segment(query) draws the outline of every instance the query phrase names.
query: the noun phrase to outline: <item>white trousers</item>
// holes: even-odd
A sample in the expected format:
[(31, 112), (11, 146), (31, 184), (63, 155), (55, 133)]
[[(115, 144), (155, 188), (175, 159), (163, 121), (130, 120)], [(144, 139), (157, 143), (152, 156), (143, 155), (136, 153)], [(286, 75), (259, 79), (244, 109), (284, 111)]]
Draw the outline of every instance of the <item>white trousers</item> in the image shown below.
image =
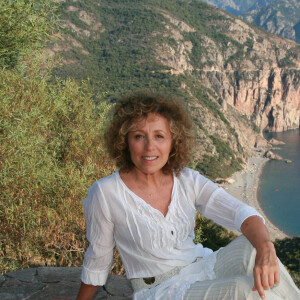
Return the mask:
[[(258, 292), (252, 290), (254, 284), (253, 271), (255, 261), (256, 251), (250, 243), (244, 236), (240, 236), (218, 252), (216, 263), (214, 269), (216, 276), (216, 280), (199, 281), (192, 284), (185, 294), (185, 300), (256, 300), (260, 299)], [(300, 300), (300, 292), (285, 268), (279, 260), (280, 270), (280, 282), (277, 286), (265, 291), (266, 297), (264, 300)]]

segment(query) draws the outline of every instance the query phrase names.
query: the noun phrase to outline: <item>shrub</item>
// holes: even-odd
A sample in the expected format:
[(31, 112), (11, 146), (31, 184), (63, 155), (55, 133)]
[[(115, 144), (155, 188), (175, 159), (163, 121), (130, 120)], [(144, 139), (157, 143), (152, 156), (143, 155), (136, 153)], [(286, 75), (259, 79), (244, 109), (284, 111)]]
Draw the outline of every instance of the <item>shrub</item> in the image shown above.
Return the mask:
[(85, 84), (80, 85), (70, 80), (49, 84), (45, 76), (41, 77), (31, 69), (36, 67), (31, 66), (25, 77), (11, 71), (0, 71), (0, 95), (1, 99), (0, 118), (0, 140), (1, 172), (0, 176), (1, 202), (0, 217), (1, 227), (0, 236), (1, 270), (6, 271), (14, 261), (18, 261), (23, 266), (36, 263), (41, 264), (45, 263), (63, 265), (72, 265), (81, 260), (85, 245), (84, 234), (84, 222), (81, 201), (85, 196), (87, 189), (96, 179), (106, 175), (113, 169), (105, 157), (102, 146), (101, 137), (104, 119), (109, 106), (103, 103), (96, 107)]
[(4, 0), (0, 2), (0, 67), (9, 68), (15, 67), (22, 59), (25, 55), (29, 55), (33, 49), (37, 49), (42, 47), (47, 36), (52, 33), (55, 27), (55, 6), (53, 1), (47, 0)]
[(48, 17), (52, 6), (50, 1), (21, 1), (5, 1), (0, 3), (0, 29), (1, 33), (0, 64), (0, 97), (1, 101), (0, 112), (0, 188), (1, 192), (0, 207), (0, 266), (2, 272), (34, 264), (43, 265), (77, 265), (81, 263), (86, 242), (84, 236), (85, 229), (81, 201), (85, 196), (88, 188), (94, 180), (111, 173), (113, 167), (106, 158), (102, 148), (101, 135), (106, 113), (110, 106), (102, 102), (96, 106), (92, 98), (88, 83), (79, 84), (71, 80), (50, 82), (51, 64), (46, 61), (44, 54), (36, 50), (45, 43), (44, 38), (55, 25)]

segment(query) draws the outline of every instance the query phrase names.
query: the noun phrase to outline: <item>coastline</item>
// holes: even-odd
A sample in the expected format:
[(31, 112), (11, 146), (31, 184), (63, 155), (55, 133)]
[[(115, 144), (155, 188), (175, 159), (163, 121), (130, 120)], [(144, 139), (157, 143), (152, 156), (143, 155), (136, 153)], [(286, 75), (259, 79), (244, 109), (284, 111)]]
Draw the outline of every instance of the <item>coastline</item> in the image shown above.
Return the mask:
[(235, 173), (231, 177), (234, 181), (232, 184), (228, 183), (224, 184), (223, 188), (229, 193), (238, 199), (247, 204), (253, 207), (265, 218), (266, 226), (270, 233), (271, 240), (274, 241), (277, 239), (282, 239), (289, 236), (274, 225), (267, 217), (263, 211), (259, 203), (257, 193), (258, 188), (259, 184), (259, 180), (264, 164), (270, 159), (262, 157), (261, 153), (255, 152), (248, 160), (244, 169)]

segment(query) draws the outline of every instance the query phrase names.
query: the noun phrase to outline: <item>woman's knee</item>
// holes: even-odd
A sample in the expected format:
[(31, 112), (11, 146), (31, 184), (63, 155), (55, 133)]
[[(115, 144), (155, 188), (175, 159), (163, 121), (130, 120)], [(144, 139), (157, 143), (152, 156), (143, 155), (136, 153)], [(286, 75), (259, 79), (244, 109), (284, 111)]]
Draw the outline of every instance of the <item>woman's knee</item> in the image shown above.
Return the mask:
[(221, 249), (217, 255), (217, 262), (215, 266), (215, 271), (217, 278), (227, 276), (244, 275), (248, 276), (252, 276), (256, 253), (255, 249), (248, 240), (245, 236), (241, 235), (225, 247)]
[(240, 235), (236, 240), (237, 245), (235, 247), (240, 250), (240, 252), (244, 254), (241, 256), (242, 260), (242, 267), (244, 271), (246, 276), (252, 276), (253, 274), (253, 269), (255, 264), (256, 250), (246, 237), (244, 235)]
[(253, 285), (254, 284), (253, 279), (247, 276), (237, 276), (230, 279), (229, 280), (231, 283), (232, 288), (231, 289), (230, 294), (234, 300), (256, 300), (260, 299), (260, 298), (257, 292), (252, 291)]

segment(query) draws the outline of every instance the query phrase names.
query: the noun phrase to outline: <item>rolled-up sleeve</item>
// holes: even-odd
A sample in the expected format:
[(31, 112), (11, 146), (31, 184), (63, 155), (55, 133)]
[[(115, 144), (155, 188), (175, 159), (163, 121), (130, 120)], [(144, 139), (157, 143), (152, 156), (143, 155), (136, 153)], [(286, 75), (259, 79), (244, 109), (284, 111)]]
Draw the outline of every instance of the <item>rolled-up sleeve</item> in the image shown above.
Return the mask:
[(85, 254), (82, 270), (81, 281), (87, 284), (98, 286), (104, 285), (106, 281), (111, 268), (113, 257), (113, 249), (115, 244), (113, 234), (114, 236), (114, 225), (111, 221), (109, 211), (106, 204), (104, 196), (97, 182), (92, 185), (93, 186), (89, 189), (87, 198), (83, 199), (84, 212), (86, 223), (86, 235), (89, 242), (89, 246)]
[(241, 231), (241, 226), (244, 221), (249, 217), (255, 215), (259, 216), (265, 221), (261, 214), (260, 214), (252, 207), (242, 202), (226, 192), (223, 188), (219, 187), (214, 183), (201, 175), (197, 172), (194, 176), (195, 182), (196, 206), (202, 215), (212, 220), (218, 224), (229, 228), (234, 229)]

